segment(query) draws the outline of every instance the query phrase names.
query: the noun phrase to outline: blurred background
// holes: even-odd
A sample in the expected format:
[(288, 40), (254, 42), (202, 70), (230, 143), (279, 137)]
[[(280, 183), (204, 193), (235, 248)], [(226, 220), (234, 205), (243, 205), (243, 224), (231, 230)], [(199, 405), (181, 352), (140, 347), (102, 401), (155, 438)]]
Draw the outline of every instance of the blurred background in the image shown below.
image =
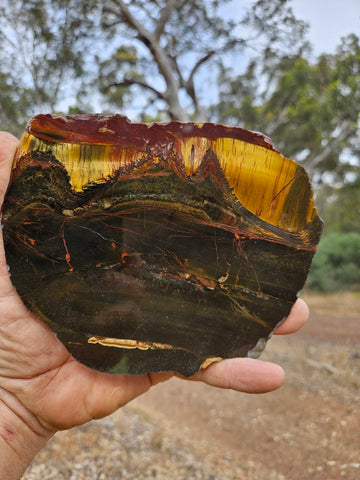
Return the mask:
[[(272, 139), (277, 149), (304, 165), (312, 178), (319, 212), (325, 222), (325, 229), (304, 293), (312, 309), (312, 322), (293, 339), (272, 339), (264, 357), (281, 363), (289, 371), (287, 386), (279, 392), (256, 400), (231, 392), (211, 393), (207, 387), (188, 385), (178, 380), (158, 388), (151, 394), (102, 423), (95, 423), (74, 432), (85, 443), (97, 437), (108, 442), (97, 460), (103, 464), (91, 463), (95, 455), (81, 449), (71, 457), (67, 449), (67, 474), (59, 467), (70, 433), (61, 434), (27, 474), (26, 478), (188, 478), (320, 479), (360, 478), (360, 421), (355, 406), (359, 402), (360, 276), (360, 4), (358, 0), (142, 0), (0, 0), (0, 128), (20, 137), (29, 118), (38, 113), (116, 112), (127, 116), (133, 121), (165, 121), (169, 120), (218, 122), (263, 132)], [(124, 438), (132, 428), (132, 453), (147, 449), (142, 459), (148, 458), (147, 470), (136, 473), (141, 462), (138, 457), (131, 465), (120, 464), (111, 475), (104, 452), (114, 444), (120, 453)], [(155, 456), (167, 449), (179, 452), (190, 447), (191, 453), (167, 463)], [(166, 397), (172, 409), (160, 416), (157, 406)], [(191, 442), (184, 433), (191, 423), (198, 426), (199, 437), (191, 433)], [(136, 429), (149, 431), (149, 442), (136, 440), (140, 434)], [(204, 405), (209, 401), (206, 420), (198, 404), (199, 398)], [(86, 461), (95, 472), (83, 477)], [(119, 427), (132, 418), (135, 422), (126, 429)], [(117, 425), (117, 429), (108, 429), (110, 422)], [(229, 406), (224, 414), (221, 403)]]

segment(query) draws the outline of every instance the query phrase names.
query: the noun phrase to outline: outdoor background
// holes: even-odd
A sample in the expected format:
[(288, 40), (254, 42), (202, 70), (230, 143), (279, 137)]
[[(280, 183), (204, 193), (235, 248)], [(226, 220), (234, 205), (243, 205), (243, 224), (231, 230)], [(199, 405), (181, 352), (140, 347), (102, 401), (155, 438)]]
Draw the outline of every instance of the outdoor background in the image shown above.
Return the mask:
[(303, 163), (312, 180), (319, 212), (326, 224), (304, 294), (312, 309), (311, 320), (302, 332), (289, 338), (272, 338), (263, 357), (284, 365), (288, 376), (284, 389), (258, 398), (177, 380), (161, 386), (105, 420), (57, 435), (31, 466), (24, 478), (105, 479), (109, 478), (290, 479), (360, 479), (360, 379), (360, 81), (360, 3), (356, 0), (221, 0), (0, 0), (0, 130), (7, 130), (20, 137), (30, 116), (39, 113), (117, 112), (126, 115), (133, 121), (163, 121), (170, 120), (218, 122), (264, 132), (284, 155)]

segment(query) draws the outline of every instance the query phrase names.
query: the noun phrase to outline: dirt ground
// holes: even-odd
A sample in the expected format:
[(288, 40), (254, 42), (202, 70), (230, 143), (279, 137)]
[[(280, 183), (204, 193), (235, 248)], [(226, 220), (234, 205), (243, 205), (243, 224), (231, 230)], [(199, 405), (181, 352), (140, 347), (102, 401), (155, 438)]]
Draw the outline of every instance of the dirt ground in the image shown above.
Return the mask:
[(69, 480), (141, 479), (272, 480), (337, 480), (341, 478), (351, 480), (360, 479), (360, 295), (343, 294), (330, 297), (306, 294), (311, 310), (311, 319), (307, 326), (295, 335), (272, 337), (262, 358), (281, 364), (286, 369), (287, 378), (285, 386), (273, 393), (262, 395), (249, 395), (212, 388), (198, 383), (175, 379), (160, 385), (109, 417), (69, 431), (59, 433), (36, 458), (23, 477), (24, 480), (64, 479)]

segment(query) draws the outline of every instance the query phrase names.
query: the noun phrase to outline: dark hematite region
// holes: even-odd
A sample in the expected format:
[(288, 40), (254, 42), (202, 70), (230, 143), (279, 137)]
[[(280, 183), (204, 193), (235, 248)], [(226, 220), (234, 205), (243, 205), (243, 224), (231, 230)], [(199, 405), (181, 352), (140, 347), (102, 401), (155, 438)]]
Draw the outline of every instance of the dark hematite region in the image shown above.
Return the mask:
[(305, 281), (323, 226), (315, 207), (309, 179), (303, 168), (274, 149), (270, 140), (260, 134), (221, 125), (172, 122), (153, 124), (136, 124), (119, 115), (79, 115), (69, 116), (37, 115), (30, 120), (13, 163), (11, 179), (3, 208), (3, 228), (6, 256), (13, 284), (27, 307), (49, 325), (76, 359), (94, 369), (115, 373), (140, 374), (149, 372), (172, 371), (188, 376), (220, 359), (241, 356), (258, 356), (277, 325), (287, 316)]

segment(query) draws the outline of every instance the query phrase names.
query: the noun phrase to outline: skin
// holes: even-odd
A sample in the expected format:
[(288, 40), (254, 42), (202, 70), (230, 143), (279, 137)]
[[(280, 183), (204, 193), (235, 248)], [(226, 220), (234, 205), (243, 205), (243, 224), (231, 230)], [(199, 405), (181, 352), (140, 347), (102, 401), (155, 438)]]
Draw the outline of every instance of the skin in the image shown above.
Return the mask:
[[(157, 384), (173, 377), (173, 373), (150, 374), (139, 376), (113, 375), (93, 371), (75, 361), (49, 328), (39, 319), (27, 310), (11, 284), (5, 260), (2, 238), (0, 238), (0, 480), (10, 480), (19, 479), (33, 458), (56, 431), (71, 428), (108, 415)], [(236, 358), (215, 363), (195, 375), (190, 380), (203, 382), (212, 386), (250, 393), (265, 393), (279, 388), (284, 383), (284, 371), (279, 365), (247, 358)], [(18, 140), (8, 133), (0, 132), (0, 201), (2, 205), (9, 179), (11, 166)], [(309, 312), (305, 303), (300, 298), (295, 304), (289, 316), (277, 330), (276, 334), (290, 334), (302, 327), (307, 320)]]

